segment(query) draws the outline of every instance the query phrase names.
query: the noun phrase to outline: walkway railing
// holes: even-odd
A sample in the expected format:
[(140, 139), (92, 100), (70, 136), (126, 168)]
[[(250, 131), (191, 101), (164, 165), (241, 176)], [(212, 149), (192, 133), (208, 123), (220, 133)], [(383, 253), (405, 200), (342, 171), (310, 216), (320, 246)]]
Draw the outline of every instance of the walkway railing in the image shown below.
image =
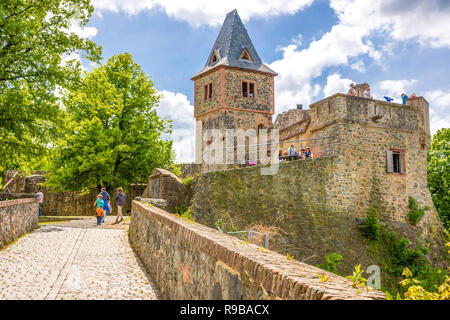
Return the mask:
[[(238, 238), (242, 240), (251, 242), (254, 237), (254, 235), (262, 235), (264, 239), (264, 243), (263, 247), (266, 249), (270, 248), (269, 247), (269, 234), (264, 234), (256, 231), (250, 230), (246, 230), (242, 231), (237, 231), (227, 232), (227, 234)], [(222, 232), (224, 231), (218, 226), (217, 225), (217, 229)]]
[[(224, 160), (222, 164), (217, 162), (216, 158), (211, 164), (211, 153), (218, 150), (223, 151), (223, 155), (225, 160), (227, 150), (233, 149), (233, 157), (236, 161), (238, 150), (245, 150), (245, 163), (234, 162), (236, 163), (241, 167), (249, 166), (258, 164), (258, 160), (256, 163), (249, 160), (249, 154), (252, 152), (259, 156), (260, 146), (265, 146), (268, 158), (270, 158), (272, 150), (276, 150), (275, 145), (281, 152), (278, 157), (279, 161), (292, 160), (305, 160), (313, 158), (318, 158), (331, 156), (336, 153), (336, 145), (335, 136), (327, 136), (325, 137), (321, 137), (273, 142), (271, 141), (264, 143), (237, 145), (229, 147), (224, 146), (217, 149), (211, 148), (207, 146), (203, 152), (203, 159), (206, 159), (207, 171), (210, 172), (210, 165), (226, 164)], [(288, 155), (288, 149), (293, 144), (296, 151), (295, 155), (291, 156)], [(308, 147), (311, 153), (310, 155), (306, 154)], [(282, 145), (283, 149), (278, 147)]]

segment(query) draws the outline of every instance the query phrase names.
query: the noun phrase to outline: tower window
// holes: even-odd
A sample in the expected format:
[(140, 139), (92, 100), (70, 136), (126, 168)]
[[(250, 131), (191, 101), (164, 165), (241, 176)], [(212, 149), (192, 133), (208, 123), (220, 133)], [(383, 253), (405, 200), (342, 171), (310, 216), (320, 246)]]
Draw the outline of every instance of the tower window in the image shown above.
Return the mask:
[(256, 85), (254, 82), (242, 81), (242, 96), (244, 97), (255, 98), (256, 94)]
[(204, 89), (204, 101), (211, 99), (212, 99), (212, 82), (211, 82), (203, 86)]
[(402, 150), (388, 150), (387, 153), (387, 172), (392, 173), (404, 174), (405, 172), (405, 152)]

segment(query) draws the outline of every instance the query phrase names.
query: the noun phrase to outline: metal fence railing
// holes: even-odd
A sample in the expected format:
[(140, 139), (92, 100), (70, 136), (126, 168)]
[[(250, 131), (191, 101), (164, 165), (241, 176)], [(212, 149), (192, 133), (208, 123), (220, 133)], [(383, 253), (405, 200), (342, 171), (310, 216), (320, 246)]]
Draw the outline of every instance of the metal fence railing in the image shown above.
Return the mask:
[[(327, 136), (325, 137), (321, 137), (273, 142), (271, 141), (264, 143), (237, 145), (229, 147), (220, 147), (225, 157), (225, 153), (230, 149), (234, 149), (233, 156), (237, 160), (236, 152), (239, 150), (245, 150), (245, 158), (248, 160), (250, 151), (251, 148), (258, 155), (260, 146), (266, 146), (267, 152), (267, 156), (270, 157), (272, 148), (278, 145), (278, 150), (282, 152), (278, 156), (279, 161), (292, 160), (305, 160), (313, 158), (320, 158), (334, 155), (336, 152), (336, 146), (335, 136)], [(210, 159), (211, 153), (217, 150), (208, 146), (203, 151), (203, 158), (208, 166), (206, 171), (210, 171), (210, 165), (218, 164), (217, 162), (211, 163)], [(296, 150), (295, 155), (289, 156), (288, 153), (288, 149), (292, 144)], [(250, 165), (259, 164), (257, 163), (252, 163), (246, 160), (246, 163), (238, 163), (241, 167)], [(311, 153), (308, 156), (307, 147)], [(280, 145), (284, 147), (280, 149)]]
[[(268, 249), (269, 247), (269, 234), (264, 234), (256, 231), (250, 230), (245, 230), (243, 231), (237, 231), (227, 232), (227, 234), (235, 237), (245, 241), (249, 241), (251, 243), (253, 238), (255, 238), (254, 235), (262, 235), (264, 240), (263, 248)], [(224, 232), (219, 228), (221, 227), (217, 226), (217, 229), (222, 232)]]

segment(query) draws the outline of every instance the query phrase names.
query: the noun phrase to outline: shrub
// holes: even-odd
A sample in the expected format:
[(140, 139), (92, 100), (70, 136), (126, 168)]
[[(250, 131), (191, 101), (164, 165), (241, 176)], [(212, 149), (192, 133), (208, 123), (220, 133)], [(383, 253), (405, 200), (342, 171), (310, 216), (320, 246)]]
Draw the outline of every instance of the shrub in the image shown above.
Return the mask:
[(399, 237), (395, 234), (389, 231), (384, 231), (382, 234), (382, 240), (384, 251), (384, 261), (387, 267), (387, 271), (391, 274), (398, 276), (401, 275), (405, 267), (410, 268), (415, 275), (427, 264), (427, 260), (423, 255), (427, 253), (427, 249), (421, 246), (416, 249), (410, 249), (410, 242), (407, 238)]
[(188, 208), (186, 211), (185, 210), (181, 216), (181, 218), (183, 218), (189, 220), (193, 220), (192, 216), (191, 215), (191, 208)]
[(325, 259), (326, 263), (317, 265), (317, 267), (336, 274), (340, 274), (339, 273), (337, 269), (337, 265), (339, 265), (340, 264), (342, 259), (342, 255), (334, 252), (330, 254), (326, 256), (325, 255)]
[(415, 225), (420, 222), (425, 213), (425, 211), (429, 210), (431, 208), (427, 207), (419, 208), (418, 204), (416, 199), (412, 197), (409, 197), (409, 207), (410, 211), (408, 213), (408, 218), (409, 222)]
[(376, 209), (370, 208), (367, 211), (367, 217), (361, 227), (361, 233), (370, 240), (377, 241), (380, 237), (380, 231), (381, 227), (379, 223), (378, 215), (378, 211)]
[(184, 185), (188, 186), (192, 184), (193, 178), (190, 176), (187, 177), (182, 181)]

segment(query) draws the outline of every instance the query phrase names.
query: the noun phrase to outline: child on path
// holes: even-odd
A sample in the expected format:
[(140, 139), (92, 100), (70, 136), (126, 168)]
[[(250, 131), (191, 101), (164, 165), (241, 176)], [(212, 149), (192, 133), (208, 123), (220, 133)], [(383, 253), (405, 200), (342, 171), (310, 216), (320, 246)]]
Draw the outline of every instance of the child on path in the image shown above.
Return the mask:
[(104, 215), (103, 208), (104, 202), (101, 194), (99, 194), (95, 203), (96, 207), (96, 212), (95, 216), (97, 219), (97, 225), (100, 225), (102, 222), (103, 217), (104, 219)]

